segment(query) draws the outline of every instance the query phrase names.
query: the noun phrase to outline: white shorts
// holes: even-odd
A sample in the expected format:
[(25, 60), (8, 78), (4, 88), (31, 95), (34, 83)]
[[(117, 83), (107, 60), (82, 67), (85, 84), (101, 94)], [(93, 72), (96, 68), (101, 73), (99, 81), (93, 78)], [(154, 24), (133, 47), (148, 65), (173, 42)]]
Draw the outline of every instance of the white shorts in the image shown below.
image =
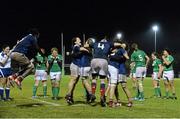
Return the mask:
[(76, 65), (73, 63), (72, 62), (70, 66), (71, 76), (78, 77), (80, 74), (80, 67)]
[(147, 71), (146, 67), (138, 67), (137, 66), (136, 71), (135, 75), (136, 73), (136, 78), (145, 78), (146, 76), (146, 71)]
[(91, 62), (92, 74), (98, 74), (103, 76), (107, 76), (108, 72), (108, 63), (106, 59), (96, 58), (94, 60), (93, 58)]
[(158, 76), (158, 72), (153, 72), (152, 77), (153, 80), (155, 80), (159, 81)]
[(36, 70), (35, 73), (35, 80), (43, 80), (41, 81), (47, 80), (47, 72), (44, 71), (46, 70)]
[(59, 81), (61, 80), (61, 72), (50, 72), (50, 79), (52, 80), (56, 79), (54, 80)]
[(172, 70), (170, 71), (163, 71), (163, 79), (166, 80), (174, 80), (174, 71)]
[(119, 77), (118, 82), (121, 83), (126, 83), (127, 81), (127, 76), (123, 74), (119, 74)]
[(119, 70), (113, 66), (109, 65), (108, 64), (108, 69), (110, 76), (110, 84), (117, 84), (118, 80), (119, 72)]
[(85, 77), (90, 76), (91, 67), (81, 67), (80, 70), (80, 76)]

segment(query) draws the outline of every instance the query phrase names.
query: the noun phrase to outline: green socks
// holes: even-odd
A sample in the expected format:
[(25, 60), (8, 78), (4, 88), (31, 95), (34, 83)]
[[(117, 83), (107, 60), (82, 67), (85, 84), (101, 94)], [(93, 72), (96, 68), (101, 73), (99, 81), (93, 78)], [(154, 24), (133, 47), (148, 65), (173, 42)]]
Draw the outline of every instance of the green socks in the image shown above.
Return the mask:
[(169, 98), (169, 91), (166, 91), (166, 98)]
[(43, 86), (43, 95), (46, 96), (47, 94), (47, 86)]
[(140, 97), (140, 93), (138, 88), (136, 94), (136, 98), (139, 98)]
[(141, 92), (139, 94), (140, 99), (144, 99), (144, 94), (145, 93)]
[(37, 86), (33, 86), (33, 96), (35, 96), (37, 91), (38, 86), (37, 88)]
[(52, 87), (52, 91), (53, 97), (58, 97), (60, 89), (59, 87)]

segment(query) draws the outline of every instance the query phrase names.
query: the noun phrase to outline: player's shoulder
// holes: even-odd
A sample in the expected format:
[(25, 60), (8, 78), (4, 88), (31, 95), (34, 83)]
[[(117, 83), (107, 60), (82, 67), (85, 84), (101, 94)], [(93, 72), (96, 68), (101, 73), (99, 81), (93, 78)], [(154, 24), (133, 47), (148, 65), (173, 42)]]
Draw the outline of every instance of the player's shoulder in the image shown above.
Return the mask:
[(174, 57), (171, 55), (168, 56), (170, 60), (174, 60)]
[(52, 55), (48, 55), (48, 59), (53, 57), (52, 56)]
[(22, 39), (34, 39), (34, 38), (32, 34), (29, 34), (27, 35)]
[(162, 63), (162, 60), (158, 58), (155, 60), (160, 63)]
[(60, 54), (58, 54), (58, 58), (62, 58), (62, 55)]
[(74, 44), (72, 49), (75, 50), (80, 48), (80, 45), (75, 44), (75, 46)]
[(80, 45), (76, 44), (74, 45), (72, 46), (74, 47), (80, 47)]
[(175, 58), (171, 55), (169, 55), (170, 58)]
[(145, 51), (143, 50), (138, 50), (138, 54), (139, 53), (146, 55)]
[(127, 51), (125, 49), (121, 48), (119, 48), (118, 51), (119, 53), (123, 53), (123, 54)]

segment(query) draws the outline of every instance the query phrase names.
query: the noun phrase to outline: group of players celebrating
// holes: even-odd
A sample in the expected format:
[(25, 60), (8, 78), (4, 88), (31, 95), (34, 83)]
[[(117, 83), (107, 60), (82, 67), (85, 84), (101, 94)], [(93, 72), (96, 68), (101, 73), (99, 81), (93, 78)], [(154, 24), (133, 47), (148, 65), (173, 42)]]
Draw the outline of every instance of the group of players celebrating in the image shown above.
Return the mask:
[[(126, 49), (127, 44), (117, 39), (111, 42), (104, 36), (104, 38), (98, 41), (93, 40), (95, 39), (89, 38), (82, 46), (80, 37), (76, 37), (72, 39), (72, 45), (73, 45), (71, 54), (72, 58), (72, 62), (70, 66), (71, 75), (70, 80), (68, 86), (68, 91), (65, 97), (68, 104), (72, 105), (74, 102), (73, 93), (76, 85), (79, 79), (81, 79), (86, 92), (86, 99), (87, 103), (93, 103), (96, 99), (96, 83), (98, 78), (100, 81), (100, 103), (103, 108), (107, 105), (106, 98), (109, 97), (109, 107), (121, 106), (121, 101), (119, 96), (118, 87), (119, 83), (127, 97), (128, 101), (127, 106), (131, 108), (133, 104), (132, 101), (133, 99), (131, 94), (127, 87), (127, 80), (126, 61), (130, 59), (131, 61), (130, 65), (131, 73), (131, 77), (135, 88), (137, 92), (137, 94), (134, 99), (135, 100), (143, 101), (144, 99), (143, 81), (146, 75), (146, 74), (150, 59), (146, 53), (138, 48), (138, 45), (134, 42), (131, 47), (133, 51), (130, 58)], [(62, 56), (58, 53), (58, 49), (54, 47), (51, 50), (51, 54), (47, 58), (45, 55), (45, 50), (39, 47), (37, 41), (39, 37), (39, 33), (37, 29), (31, 29), (28, 35), (23, 38), (10, 50), (9, 46), (3, 46), (3, 50), (0, 55), (0, 95), (1, 100), (10, 100), (9, 94), (10, 92), (10, 86), (17, 86), (20, 90), (22, 82), (28, 75), (32, 73), (35, 67), (35, 82), (33, 88), (33, 98), (37, 98), (36, 94), (40, 80), (43, 84), (43, 93), (44, 97), (47, 97), (47, 76), (49, 73), (52, 87), (52, 99), (57, 100), (59, 95), (60, 87), (61, 74), (62, 64)], [(175, 94), (173, 65), (174, 59), (170, 54), (169, 49), (163, 50), (163, 54), (160, 59), (157, 53), (153, 52), (151, 55), (153, 61), (152, 65), (153, 69), (152, 77), (155, 91), (155, 96), (161, 97), (160, 84), (160, 78), (163, 77), (164, 81), (165, 88), (166, 94), (166, 98), (169, 98), (169, 90), (172, 90), (172, 94), (174, 99), (178, 99)], [(29, 55), (34, 48), (37, 52), (33, 59)], [(6, 98), (3, 97), (5, 88)], [(108, 84), (106, 88), (106, 80), (108, 80)], [(113, 100), (115, 95), (116, 101)]]
[[(81, 45), (81, 40), (77, 37), (72, 39), (73, 45), (72, 55), (73, 57), (72, 62), (70, 67), (71, 73), (71, 79), (68, 86), (68, 92), (65, 98), (68, 104), (74, 104), (73, 96), (73, 92), (75, 88), (76, 84), (80, 78), (82, 78), (83, 84), (87, 92), (87, 102), (92, 103), (96, 98), (95, 94), (96, 88), (96, 83), (97, 79), (100, 79), (100, 102), (102, 107), (106, 106), (106, 97), (109, 96), (109, 107), (121, 106), (118, 90), (118, 84), (120, 84), (127, 97), (128, 101), (127, 107), (132, 107), (132, 100), (144, 101), (144, 96), (143, 81), (146, 76), (147, 69), (150, 61), (150, 59), (146, 53), (138, 48), (138, 44), (134, 43), (130, 46), (133, 51), (130, 59), (126, 50), (126, 44), (116, 39), (112, 42), (108, 41), (106, 37), (100, 41), (94, 42), (93, 39), (89, 38), (84, 45)], [(158, 54), (154, 52), (151, 55), (153, 62), (152, 64), (153, 70), (152, 78), (156, 97), (161, 97), (160, 83), (160, 78), (163, 77), (164, 81), (165, 88), (166, 94), (165, 98), (169, 98), (169, 90), (172, 90), (172, 98), (177, 99), (175, 94), (173, 65), (174, 59), (170, 54), (170, 52), (167, 48), (163, 50), (162, 58), (159, 58)], [(134, 99), (132, 96), (126, 85), (127, 81), (127, 76), (126, 78), (127, 73), (125, 64), (128, 59), (132, 60), (130, 64), (131, 70), (131, 76), (137, 93)], [(87, 80), (88, 77), (92, 78), (91, 83), (91, 87)], [(105, 82), (106, 78), (108, 81), (108, 85), (105, 89)], [(114, 96), (116, 97), (116, 101), (113, 101)]]

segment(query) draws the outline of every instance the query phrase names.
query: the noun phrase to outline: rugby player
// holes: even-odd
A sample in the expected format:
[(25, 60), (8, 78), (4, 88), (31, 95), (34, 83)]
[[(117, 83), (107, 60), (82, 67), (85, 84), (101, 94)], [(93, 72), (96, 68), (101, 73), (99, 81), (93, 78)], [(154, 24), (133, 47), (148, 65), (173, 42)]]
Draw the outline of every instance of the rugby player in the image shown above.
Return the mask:
[(93, 48), (93, 58), (91, 62), (92, 74), (92, 94), (95, 95), (96, 86), (96, 82), (98, 75), (99, 77), (101, 82), (100, 85), (100, 102), (102, 107), (105, 107), (106, 105), (105, 88), (105, 80), (107, 76), (108, 72), (108, 63), (107, 58), (108, 60), (108, 54), (110, 53), (110, 49), (116, 46), (121, 46), (121, 44), (119, 43), (114, 43), (107, 41), (107, 39), (105, 35), (104, 39), (103, 39), (98, 42), (93, 43), (85, 46), (85, 47), (89, 47)]
[(150, 59), (149, 58), (145, 52), (139, 49), (138, 50), (138, 45), (135, 43), (134, 42), (131, 46), (134, 51), (131, 56), (131, 62), (135, 64), (136, 70), (137, 87), (137, 94), (135, 98), (135, 100), (144, 101), (144, 95), (143, 82), (144, 77), (145, 79), (148, 64)]
[(52, 88), (52, 95), (53, 95), (52, 99), (54, 100), (58, 100), (58, 97), (60, 89), (61, 72), (62, 68), (62, 57), (59, 53), (58, 55), (58, 49), (55, 47), (54, 46), (51, 50), (51, 55), (48, 56), (48, 73), (50, 70), (50, 76)]
[(157, 97), (161, 97), (160, 82), (162, 67), (162, 63), (160, 59), (158, 58), (158, 54), (155, 52), (154, 51), (151, 55), (153, 61), (152, 65), (153, 69), (153, 73), (152, 76), (153, 84), (156, 98)]
[(34, 28), (30, 30), (28, 35), (23, 38), (19, 41), (18, 42), (14, 47), (10, 56), (11, 60), (11, 67), (13, 71), (13, 75), (12, 75), (8, 77), (11, 83), (11, 85), (15, 85), (13, 84), (15, 83), (19, 89), (23, 89), (21, 87), (21, 83), (24, 79), (26, 77), (30, 74), (31, 74), (34, 68), (34, 66), (30, 58), (29, 60), (28, 56), (29, 58), (28, 53), (31, 52), (30, 50), (34, 49), (40, 53), (40, 54), (44, 55), (41, 51), (39, 46), (37, 42), (37, 38), (38, 39), (40, 34), (38, 30), (35, 28)]
[[(44, 57), (39, 53), (38, 52), (35, 58), (35, 77), (34, 75), (35, 79), (35, 82), (33, 88), (33, 94), (32, 98), (36, 98), (37, 97), (36, 94), (39, 84), (40, 81), (42, 81), (43, 89), (43, 95), (45, 99), (47, 95), (47, 57)], [(41, 48), (41, 50), (45, 55), (45, 49)]]
[(175, 92), (174, 81), (174, 74), (173, 65), (174, 59), (172, 55), (171, 54), (170, 50), (169, 49), (165, 49), (164, 48), (162, 57), (163, 67), (163, 76), (164, 82), (166, 93), (166, 98), (169, 98), (169, 91), (171, 88), (173, 99), (177, 99)]
[[(3, 50), (0, 54), (0, 100), (11, 100), (10, 95), (10, 86), (9, 81), (7, 77), (11, 75), (12, 73), (11, 66), (10, 68), (11, 60), (9, 57), (10, 47), (7, 45), (3, 45), (2, 50)], [(6, 95), (6, 97), (4, 97), (4, 96), (4, 91)]]
[(73, 45), (72, 52), (72, 61), (70, 66), (71, 76), (70, 83), (69, 81), (68, 87), (68, 91), (65, 97), (66, 100), (69, 105), (70, 103), (70, 105), (74, 103), (73, 97), (73, 93), (76, 85), (80, 77), (81, 64), (82, 56), (82, 51), (86, 52), (90, 52), (87, 49), (81, 46), (81, 39), (78, 37), (74, 37), (72, 40)]

